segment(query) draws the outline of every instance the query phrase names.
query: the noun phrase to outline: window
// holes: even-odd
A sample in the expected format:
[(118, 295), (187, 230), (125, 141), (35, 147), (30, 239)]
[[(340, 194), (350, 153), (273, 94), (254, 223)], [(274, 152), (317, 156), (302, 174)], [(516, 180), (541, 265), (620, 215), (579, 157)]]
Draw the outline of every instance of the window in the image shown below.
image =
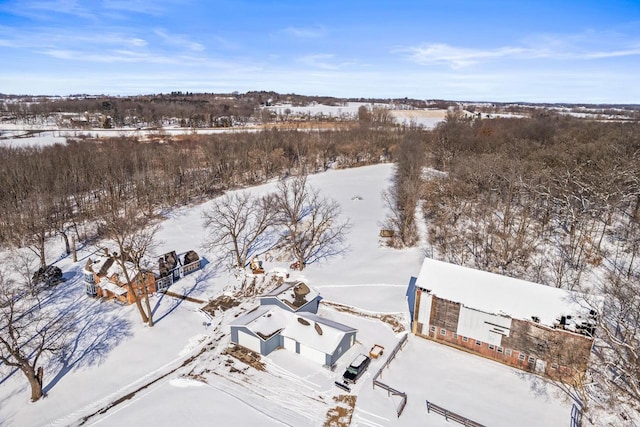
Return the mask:
[(559, 366), (555, 363), (554, 363), (551, 365), (551, 369), (556, 370), (558, 367)]
[(458, 338), (458, 334), (457, 333), (453, 333), (453, 339), (457, 339)]
[(495, 348), (495, 346), (491, 344), (489, 344), (488, 347), (490, 350), (494, 350)]
[(535, 362), (535, 358), (533, 356), (529, 356), (528, 362), (530, 363), (534, 363)]
[(431, 332), (435, 332), (436, 331), (436, 327), (435, 326), (431, 326), (430, 329)]
[(482, 343), (480, 340), (476, 340), (476, 345), (480, 346)]
[(468, 342), (468, 337), (464, 336), (462, 338), (463, 343), (464, 342)]
[(523, 361), (525, 360), (525, 356), (524, 354), (520, 354), (518, 358), (519, 358), (519, 360)]
[(503, 348), (499, 346), (498, 348), (497, 346), (497, 352), (499, 353), (503, 353)]
[(443, 328), (440, 329), (440, 334), (442, 335), (446, 335), (446, 330)]
[(512, 351), (511, 349), (507, 349), (506, 348), (505, 353), (507, 356), (511, 356), (512, 355)]

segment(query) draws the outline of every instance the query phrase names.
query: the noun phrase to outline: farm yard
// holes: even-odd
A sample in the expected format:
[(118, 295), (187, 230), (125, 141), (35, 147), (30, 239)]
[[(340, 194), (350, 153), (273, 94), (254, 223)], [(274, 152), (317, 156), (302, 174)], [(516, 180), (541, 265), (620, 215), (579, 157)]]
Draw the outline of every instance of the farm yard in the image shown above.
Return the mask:
[[(80, 251), (78, 264), (63, 256), (57, 263), (67, 279), (50, 294), (50, 304), (79, 308), (81, 331), (72, 350), (62, 361), (52, 360), (46, 366), (45, 385), (47, 397), (36, 403), (28, 403), (24, 380), (16, 373), (3, 377), (0, 392), (2, 425), (40, 426), (149, 424), (166, 425), (187, 421), (194, 425), (205, 425), (213, 418), (224, 421), (225, 425), (324, 425), (333, 408), (351, 405), (340, 403), (344, 391), (333, 385), (356, 354), (365, 353), (376, 343), (387, 349), (350, 391), (355, 398), (355, 409), (347, 411), (352, 425), (448, 425), (442, 416), (426, 413), (426, 399), (487, 425), (563, 425), (569, 422), (571, 404), (549, 387), (530, 380), (528, 374), (411, 336), (381, 376), (381, 381), (408, 394), (407, 404), (400, 418), (396, 413), (399, 402), (380, 388), (373, 388), (371, 380), (405, 332), (399, 332), (381, 318), (393, 318), (407, 330), (409, 318), (405, 293), (409, 277), (418, 273), (423, 255), (421, 248), (394, 250), (384, 246), (377, 235), (385, 207), (379, 193), (389, 185), (394, 168), (389, 164), (336, 171), (310, 176), (310, 183), (332, 194), (352, 222), (348, 253), (308, 267), (302, 272), (289, 271), (292, 279), (301, 280), (318, 290), (326, 303), (321, 303), (320, 316), (358, 328), (357, 343), (342, 356), (333, 371), (283, 349), (262, 358), (260, 369), (226, 353), (230, 345), (228, 323), (257, 304), (250, 299), (209, 316), (199, 310), (203, 305), (157, 293), (150, 298), (156, 324), (152, 329), (139, 323), (135, 308), (87, 298), (82, 282), (82, 261), (96, 249), (87, 246)], [(201, 213), (206, 204), (174, 210), (162, 224), (158, 253), (200, 247), (202, 236)], [(203, 269), (176, 282), (171, 292), (205, 300), (235, 293), (244, 278), (210, 262)], [(280, 261), (265, 260), (266, 272), (288, 267)], [(275, 182), (245, 190), (262, 194), (274, 188)], [(203, 252), (203, 259), (214, 259), (214, 254)]]

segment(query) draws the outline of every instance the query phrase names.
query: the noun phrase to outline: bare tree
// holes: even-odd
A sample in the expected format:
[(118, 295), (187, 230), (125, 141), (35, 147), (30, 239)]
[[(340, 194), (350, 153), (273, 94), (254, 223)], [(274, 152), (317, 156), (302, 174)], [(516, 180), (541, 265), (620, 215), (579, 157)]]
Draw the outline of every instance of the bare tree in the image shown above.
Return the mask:
[(284, 244), (292, 253), (300, 270), (309, 264), (343, 252), (345, 238), (350, 226), (349, 220), (340, 220), (341, 209), (339, 205), (335, 200), (321, 196), (317, 190), (307, 185), (306, 176), (299, 176), (279, 182), (275, 197), (275, 203), (277, 215), (277, 223), (286, 229)]
[(638, 280), (637, 271), (632, 275), (627, 275), (627, 268), (616, 268), (609, 272), (602, 289), (603, 295), (602, 304), (590, 302), (598, 310), (599, 318), (594, 349), (595, 362), (591, 364), (592, 376), (600, 394), (607, 400), (608, 404), (615, 408), (624, 405), (640, 407), (640, 287)]
[(244, 267), (252, 257), (270, 248), (276, 243), (274, 237), (267, 234), (268, 230), (274, 226), (275, 213), (273, 205), (274, 201), (273, 196), (257, 197), (245, 192), (225, 196), (215, 199), (211, 207), (203, 213), (204, 224), (208, 231), (207, 246), (211, 250), (222, 249), (224, 257), (230, 250), (235, 258), (234, 261), (238, 267)]
[[(133, 296), (134, 301), (144, 323), (148, 323), (150, 327), (154, 326), (146, 281), (144, 276), (145, 270), (141, 264), (144, 257), (155, 244), (154, 241), (158, 226), (148, 227), (146, 219), (135, 209), (131, 208), (120, 210), (115, 207), (103, 215), (103, 229), (106, 237), (116, 244), (119, 252), (115, 258), (125, 277), (126, 286), (129, 294)], [(141, 296), (145, 299), (146, 312), (142, 305)], [(133, 271), (128, 267), (129, 262), (135, 267)], [(142, 290), (141, 294), (138, 289)]]
[(46, 355), (55, 355), (64, 349), (73, 330), (72, 323), (67, 315), (59, 312), (53, 307), (41, 303), (38, 293), (31, 292), (30, 284), (19, 280), (15, 280), (0, 272), (0, 328), (0, 360), (6, 367), (18, 369), (25, 376), (29, 383), (31, 391), (31, 400), (36, 401), (43, 396), (43, 383), (44, 369), (42, 365), (42, 358)]

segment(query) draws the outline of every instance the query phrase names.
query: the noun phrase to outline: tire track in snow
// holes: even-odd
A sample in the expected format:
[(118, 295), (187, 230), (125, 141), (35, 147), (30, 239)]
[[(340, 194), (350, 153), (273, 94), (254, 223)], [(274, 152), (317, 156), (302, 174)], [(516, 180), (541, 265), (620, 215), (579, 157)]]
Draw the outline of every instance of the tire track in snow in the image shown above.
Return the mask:
[(152, 371), (109, 394), (99, 400), (86, 405), (63, 417), (61, 417), (43, 426), (44, 427), (52, 427), (76, 425), (79, 426), (87, 422), (89, 418), (106, 412), (118, 404), (126, 400), (133, 398), (137, 392), (144, 389), (190, 363), (204, 350), (207, 345), (215, 341), (215, 337), (211, 336), (209, 339), (201, 341), (199, 346), (195, 347), (189, 354), (179, 356)]

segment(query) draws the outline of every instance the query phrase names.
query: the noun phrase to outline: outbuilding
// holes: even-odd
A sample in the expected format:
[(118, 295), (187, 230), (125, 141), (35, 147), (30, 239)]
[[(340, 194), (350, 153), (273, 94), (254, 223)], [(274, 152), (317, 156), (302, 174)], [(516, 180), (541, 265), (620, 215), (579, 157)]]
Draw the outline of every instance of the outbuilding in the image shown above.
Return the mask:
[(592, 345), (597, 313), (580, 304), (580, 295), (569, 291), (492, 273), (486, 272), (426, 258), (417, 277), (411, 277), (407, 293), (412, 324), (412, 332), (416, 335), (486, 357), (514, 367), (570, 383), (579, 382), (585, 373)]
[(230, 325), (232, 342), (264, 355), (268, 355), (273, 351), (280, 348), (294, 352), (323, 365), (333, 366), (336, 362), (355, 342), (357, 330), (349, 326), (330, 320), (309, 312), (302, 312), (296, 313), (283, 309), (277, 305), (262, 305), (234, 320)]

